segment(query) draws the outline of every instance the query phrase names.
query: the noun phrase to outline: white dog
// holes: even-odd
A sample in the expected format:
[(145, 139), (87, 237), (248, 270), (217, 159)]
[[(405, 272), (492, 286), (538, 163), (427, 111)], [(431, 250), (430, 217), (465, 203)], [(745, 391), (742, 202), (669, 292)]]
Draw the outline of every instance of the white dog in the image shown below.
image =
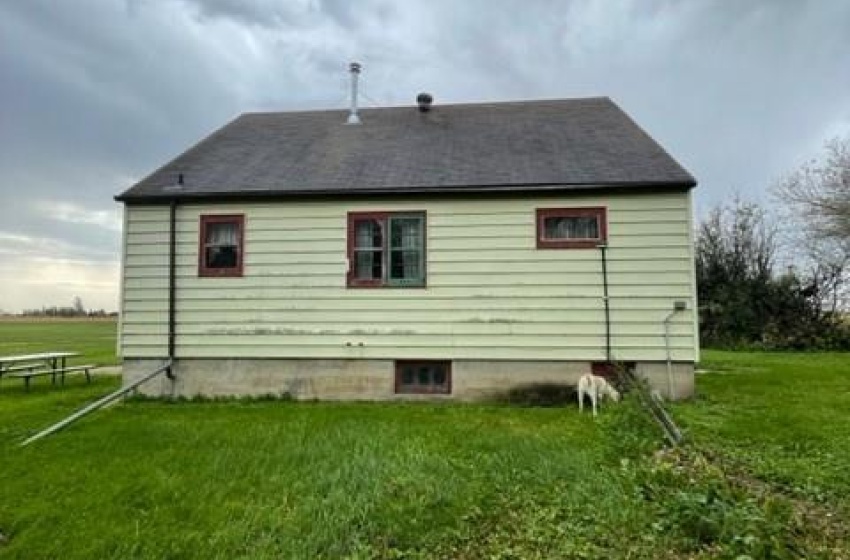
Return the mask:
[(611, 386), (605, 378), (591, 374), (585, 374), (579, 380), (577, 390), (577, 395), (580, 412), (583, 412), (583, 407), (584, 395), (588, 395), (591, 399), (593, 415), (597, 416), (597, 404), (599, 399), (606, 397), (611, 398), (614, 402), (619, 401), (620, 397), (619, 393), (615, 388)]

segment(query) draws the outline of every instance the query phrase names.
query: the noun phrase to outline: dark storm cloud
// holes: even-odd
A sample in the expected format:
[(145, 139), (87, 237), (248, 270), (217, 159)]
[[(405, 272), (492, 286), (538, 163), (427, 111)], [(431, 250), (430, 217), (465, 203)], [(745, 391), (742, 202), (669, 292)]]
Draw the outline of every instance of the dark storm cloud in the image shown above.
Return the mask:
[(229, 19), (238, 23), (275, 29), (299, 26), (308, 26), (314, 23), (329, 20), (346, 29), (355, 29), (365, 22), (374, 21), (375, 17), (388, 23), (389, 16), (395, 9), (397, 3), (341, 0), (298, 1), (284, 2), (273, 0), (184, 0), (188, 5), (193, 6), (198, 17), (202, 19)]
[[(365, 105), (409, 104), (419, 91), (430, 91), (439, 103), (467, 101), (605, 95), (612, 97), (701, 180), (696, 196), (702, 209), (736, 190), (760, 196), (777, 176), (815, 153), (826, 138), (850, 128), (850, 3), (841, 0), (740, 2), (710, 1), (532, 1), (482, 0), (421, 2), (320, 0), (152, 0), (54, 2), (31, 0), (0, 2), (0, 233), (3, 250), (34, 270), (52, 258), (65, 277), (78, 270), (80, 281), (62, 283), (80, 289), (92, 284), (113, 308), (115, 277), (105, 284), (91, 279), (116, 268), (119, 216), (111, 197), (242, 111), (342, 107), (347, 104), (347, 61), (363, 62), (362, 85)], [(53, 304), (49, 281), (10, 289), (16, 278), (1, 275), (0, 308), (17, 308), (22, 297)]]

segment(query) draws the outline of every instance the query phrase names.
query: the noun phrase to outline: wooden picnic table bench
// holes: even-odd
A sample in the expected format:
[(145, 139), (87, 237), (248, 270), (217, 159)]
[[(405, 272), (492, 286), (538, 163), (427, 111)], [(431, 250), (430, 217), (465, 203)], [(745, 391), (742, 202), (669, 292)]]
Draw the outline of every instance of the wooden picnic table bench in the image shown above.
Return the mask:
[(8, 356), (0, 356), (0, 380), (4, 375), (24, 379), (26, 389), (29, 390), (30, 380), (34, 377), (51, 375), (51, 383), (55, 384), (57, 375), (61, 376), (61, 381), (63, 385), (65, 373), (76, 371), (83, 371), (90, 383), (90, 370), (96, 366), (90, 364), (83, 366), (66, 366), (67, 358), (80, 355), (75, 352), (63, 352), (49, 352)]
[(16, 372), (21, 371), (31, 371), (45, 367), (45, 363), (25, 363), (7, 367), (2, 370), (2, 374), (7, 374)]
[(53, 379), (53, 383), (55, 384), (56, 375), (60, 377), (60, 384), (64, 386), (65, 382), (65, 377), (67, 373), (72, 373), (81, 372), (85, 374), (87, 383), (91, 383), (91, 370), (98, 366), (95, 364), (86, 364), (66, 367), (58, 369), (43, 369), (37, 370), (31, 369), (27, 371), (23, 371), (10, 374), (10, 377), (20, 378), (24, 380), (25, 388), (28, 392), (30, 388), (30, 382), (33, 377), (45, 376), (50, 375)]

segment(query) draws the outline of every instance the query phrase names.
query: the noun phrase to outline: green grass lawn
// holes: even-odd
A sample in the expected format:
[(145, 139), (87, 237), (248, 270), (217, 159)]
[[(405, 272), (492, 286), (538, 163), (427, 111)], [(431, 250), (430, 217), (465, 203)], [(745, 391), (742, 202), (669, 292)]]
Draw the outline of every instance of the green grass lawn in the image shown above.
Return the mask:
[[(499, 405), (304, 403), (265, 400), (200, 402), (132, 401), (98, 412), (60, 433), (22, 449), (17, 444), (27, 436), (117, 385), (115, 379), (101, 378), (89, 387), (77, 379), (63, 390), (41, 385), (28, 394), (18, 386), (0, 385), (0, 534), (0, 558), (548, 558), (795, 558), (841, 558), (850, 556), (850, 543), (842, 521), (850, 510), (847, 468), (850, 464), (850, 358), (838, 355), (709, 353), (705, 365), (715, 371), (698, 377), (699, 398), (673, 408), (693, 442), (678, 452), (657, 453), (661, 436), (631, 401), (604, 408), (599, 419), (578, 415), (576, 407), (540, 408)], [(798, 391), (814, 379), (814, 392), (805, 398)]]
[(109, 365), (118, 363), (116, 352), (117, 322), (113, 320), (90, 320), (84, 319), (76, 320), (37, 320), (16, 319), (12, 320), (0, 320), (0, 356), (52, 351), (69, 351), (78, 352), (82, 355), (70, 363), (95, 363), (99, 365)]
[(745, 353), (708, 351), (707, 366), (713, 373), (697, 377), (699, 397), (690, 403), (675, 406), (675, 414), (689, 429), (691, 437), (703, 447), (716, 450), (743, 464), (757, 476), (784, 487), (788, 491), (814, 498), (836, 496), (850, 497), (850, 353)]

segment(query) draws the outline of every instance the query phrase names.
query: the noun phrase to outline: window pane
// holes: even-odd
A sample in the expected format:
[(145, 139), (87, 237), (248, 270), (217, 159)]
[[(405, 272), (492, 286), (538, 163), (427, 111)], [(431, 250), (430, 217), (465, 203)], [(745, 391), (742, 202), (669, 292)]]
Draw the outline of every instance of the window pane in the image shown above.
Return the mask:
[(223, 246), (221, 247), (208, 247), (206, 250), (206, 268), (231, 268), (237, 266), (237, 248), (234, 246)]
[(420, 280), (422, 276), (421, 269), (421, 257), (419, 252), (415, 251), (407, 251), (395, 250), (391, 252), (390, 277), (395, 280), (411, 280), (416, 281)]
[(238, 246), (238, 225), (234, 223), (221, 222), (223, 223), (209, 223), (206, 227), (206, 242), (207, 246)]
[(355, 248), (360, 249), (379, 249), (383, 248), (383, 239), (380, 222), (374, 219), (367, 219), (363, 220), (359, 220), (355, 222)]
[(218, 223), (208, 223), (206, 226), (205, 237), (205, 266), (208, 268), (233, 268), (237, 266), (238, 259), (239, 228), (237, 223), (229, 222), (222, 222)]
[(383, 251), (363, 250), (356, 250), (354, 254), (355, 258), (355, 277), (360, 280), (374, 280), (383, 278), (383, 267), (382, 263), (383, 259)]
[(548, 239), (597, 239), (600, 237), (599, 232), (599, 224), (597, 218), (593, 216), (551, 216), (544, 219), (544, 237)]
[(396, 362), (396, 389), (397, 393), (422, 394), (449, 394), (451, 382), (450, 377), (450, 362), (446, 361), (408, 361)]
[(399, 217), (390, 219), (390, 228), (391, 248), (396, 249), (421, 249), (422, 245), (422, 217)]
[(390, 218), (390, 265), (389, 269), (390, 279), (400, 281), (421, 282), (424, 275), (422, 269), (424, 246), (423, 228), (424, 218), (417, 216), (404, 216), (406, 217)]
[(433, 380), (434, 385), (440, 387), (444, 386), (446, 383), (446, 373), (444, 367), (439, 365), (434, 367)]

